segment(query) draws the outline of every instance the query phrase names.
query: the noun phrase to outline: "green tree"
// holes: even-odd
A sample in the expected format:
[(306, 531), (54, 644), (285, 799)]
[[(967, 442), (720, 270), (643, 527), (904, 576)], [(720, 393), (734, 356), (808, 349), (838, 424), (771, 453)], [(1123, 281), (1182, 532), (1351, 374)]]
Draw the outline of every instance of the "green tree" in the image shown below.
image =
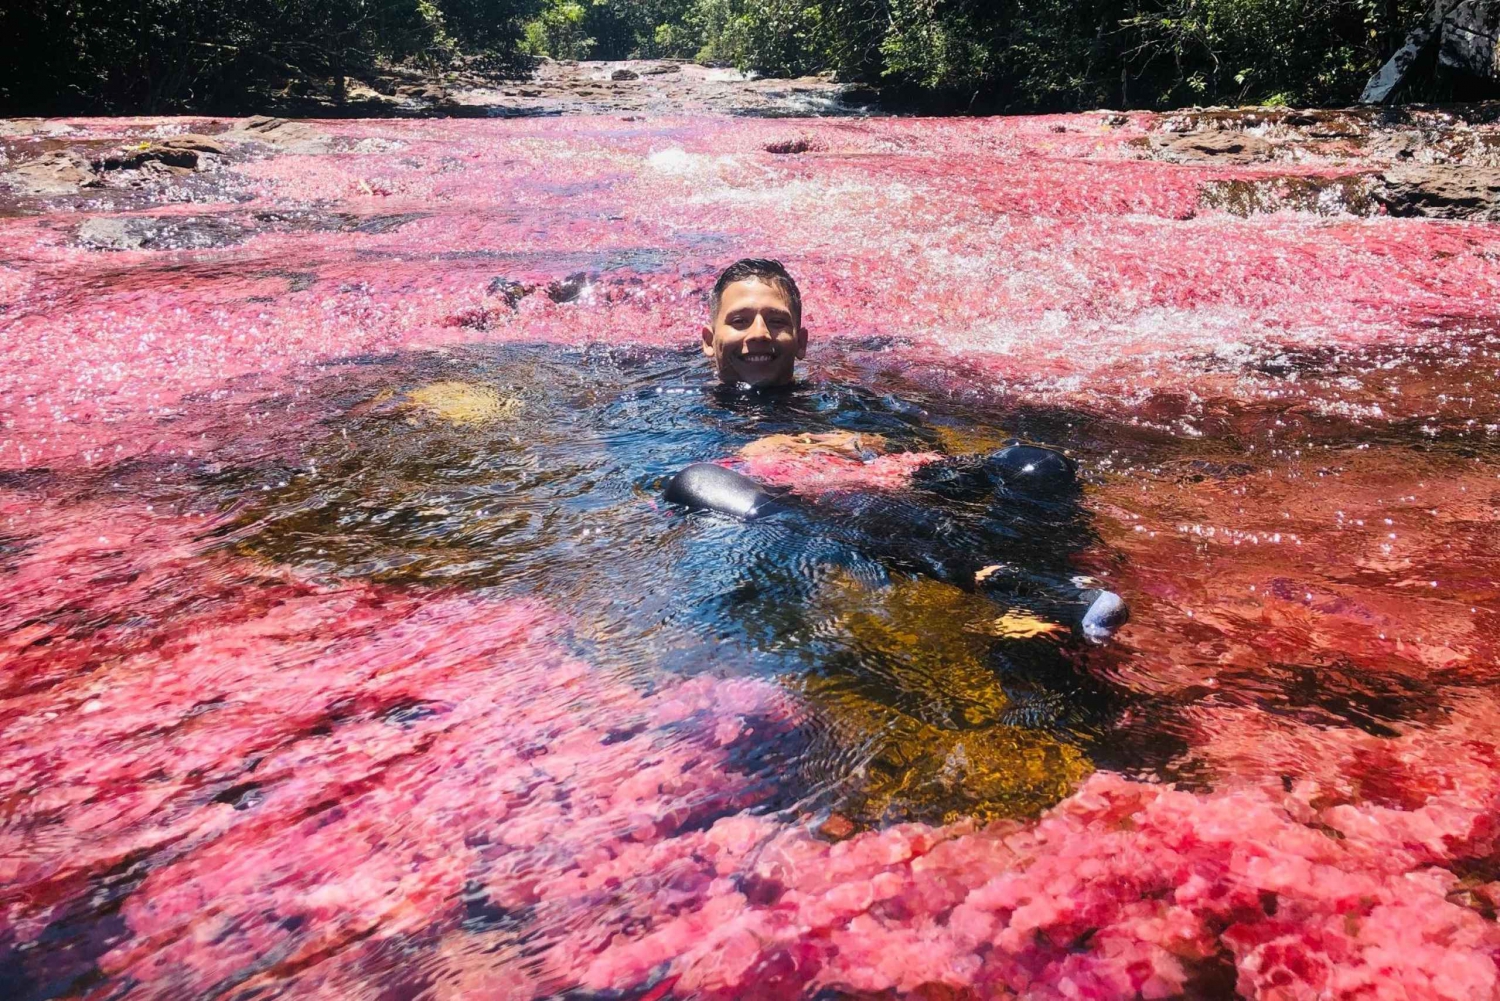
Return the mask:
[(514, 57), (522, 22), (533, 10), (532, 0), (66, 0), (0, 7), (0, 33), (12, 43), (0, 73), (0, 113), (135, 112), (233, 108), (253, 103), (276, 83), (314, 76), (332, 80), (340, 93), (347, 78), (381, 63), (417, 59), (439, 63), (462, 53)]

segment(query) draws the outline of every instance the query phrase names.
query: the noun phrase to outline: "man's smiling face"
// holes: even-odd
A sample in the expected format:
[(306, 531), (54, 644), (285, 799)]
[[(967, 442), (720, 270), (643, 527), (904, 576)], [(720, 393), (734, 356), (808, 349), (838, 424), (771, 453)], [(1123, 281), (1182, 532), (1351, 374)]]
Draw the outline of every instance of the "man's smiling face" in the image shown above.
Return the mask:
[(712, 325), (704, 328), (702, 334), (704, 353), (714, 360), (720, 379), (727, 383), (743, 383), (756, 387), (780, 386), (792, 382), (795, 362), (805, 356), (807, 335), (788, 295), (776, 286), (757, 279), (747, 279), (731, 283), (724, 288)]

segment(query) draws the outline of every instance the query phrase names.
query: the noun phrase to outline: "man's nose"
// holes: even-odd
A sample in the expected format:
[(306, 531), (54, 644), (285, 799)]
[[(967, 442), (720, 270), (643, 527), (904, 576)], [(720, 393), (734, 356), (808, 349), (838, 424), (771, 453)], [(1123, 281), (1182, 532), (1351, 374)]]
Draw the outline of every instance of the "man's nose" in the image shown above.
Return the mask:
[(757, 315), (748, 330), (746, 339), (772, 339), (768, 326), (765, 321), (764, 317)]

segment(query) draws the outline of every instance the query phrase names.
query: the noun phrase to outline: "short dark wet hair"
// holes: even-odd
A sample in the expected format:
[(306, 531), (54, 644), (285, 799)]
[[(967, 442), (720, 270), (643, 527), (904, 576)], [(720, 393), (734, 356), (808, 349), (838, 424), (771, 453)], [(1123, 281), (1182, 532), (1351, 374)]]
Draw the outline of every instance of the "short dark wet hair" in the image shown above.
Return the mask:
[(720, 273), (713, 287), (709, 302), (711, 320), (717, 317), (724, 291), (728, 286), (736, 282), (748, 280), (759, 280), (780, 290), (789, 299), (796, 324), (801, 325), (802, 305), (800, 291), (795, 281), (781, 262), (773, 259), (745, 258), (732, 263)]

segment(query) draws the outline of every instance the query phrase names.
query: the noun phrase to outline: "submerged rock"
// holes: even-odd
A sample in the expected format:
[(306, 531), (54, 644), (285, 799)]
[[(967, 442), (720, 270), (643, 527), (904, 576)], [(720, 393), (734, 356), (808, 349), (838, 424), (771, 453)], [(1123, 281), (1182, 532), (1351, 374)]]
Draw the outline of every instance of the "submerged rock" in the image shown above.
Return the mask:
[(88, 249), (111, 251), (151, 250), (197, 250), (223, 247), (239, 243), (249, 235), (250, 230), (238, 220), (216, 215), (196, 216), (149, 216), (95, 217), (87, 219), (78, 226), (75, 236), (78, 243)]
[(797, 154), (822, 151), (823, 147), (813, 140), (803, 137), (783, 140), (769, 144), (764, 147), (765, 151), (775, 154), (784, 155)]
[(828, 433), (774, 434), (756, 439), (740, 449), (740, 456), (746, 458), (766, 457), (791, 458), (814, 455), (840, 455), (867, 460), (886, 451), (886, 440), (882, 435), (851, 432), (826, 432)]
[(291, 153), (325, 153), (331, 149), (330, 138), (308, 123), (267, 116), (253, 116), (234, 129), (222, 134), (218, 138), (224, 142), (237, 143), (253, 142), (267, 144)]
[(1383, 185), (1372, 196), (1382, 203), (1392, 215), (1500, 221), (1500, 169), (1444, 165), (1398, 168), (1385, 172)]
[(120, 218), (100, 217), (86, 220), (79, 225), (75, 234), (78, 243), (91, 249), (112, 250), (131, 250), (142, 249), (142, 240), (136, 228), (130, 224), (135, 220)]
[(502, 420), (515, 415), (522, 409), (521, 400), (505, 396), (490, 387), (462, 382), (446, 381), (430, 384), (408, 392), (406, 398), (408, 406), (450, 423), (462, 426), (482, 425)]
[[(328, 232), (380, 235), (392, 232), (412, 221), (426, 217), (424, 213), (381, 214), (365, 216), (316, 210), (291, 210), (249, 213), (208, 213), (189, 215), (145, 215), (99, 216), (87, 219), (77, 226), (74, 237), (79, 244), (94, 250), (202, 250), (233, 246), (261, 233), (305, 233)], [(149, 161), (145, 166), (148, 171), (154, 165)]]
[(488, 294), (500, 297), (507, 305), (513, 309), (519, 305), (520, 301), (535, 290), (535, 286), (502, 276), (497, 276), (488, 283), (487, 290)]
[(1281, 211), (1309, 212), (1325, 216), (1347, 215), (1370, 216), (1380, 209), (1372, 191), (1379, 185), (1380, 175), (1365, 172), (1331, 177), (1288, 175), (1257, 178), (1234, 178), (1207, 182), (1200, 191), (1200, 203), (1205, 207), (1244, 217), (1257, 214)]
[(786, 681), (809, 709), (827, 749), (810, 755), (813, 760), (840, 747), (859, 747), (868, 757), (857, 781), (850, 782), (834, 808), (860, 828), (910, 819), (955, 821), (968, 816), (988, 821), (1031, 815), (1058, 802), (1094, 769), (1085, 751), (1064, 733), (1034, 728), (1017, 718), (1022, 707), (990, 659), (996, 639), (1013, 644), (1044, 644), (1063, 628), (1012, 608), (997, 619), (995, 606), (983, 597), (928, 579), (902, 580), (889, 587), (870, 587), (845, 574), (834, 574), (816, 599), (819, 633), (836, 639), (878, 672), (879, 685), (860, 672), (832, 672)]
[(428, 217), (428, 212), (387, 213), (364, 215), (348, 212), (331, 212), (314, 209), (288, 209), (257, 212), (250, 217), (257, 223), (275, 231), (300, 232), (324, 232), (378, 234), (390, 233), (410, 223)]
[(23, 162), (0, 177), (20, 195), (51, 195), (76, 193), (79, 189), (98, 185), (100, 180), (91, 163), (79, 153), (70, 149), (48, 151), (36, 158)]
[(1274, 149), (1271, 143), (1256, 136), (1233, 131), (1207, 130), (1186, 134), (1166, 144), (1158, 153), (1165, 159), (1182, 162), (1207, 161), (1242, 164), (1271, 160)]
[(548, 284), (545, 289), (545, 293), (553, 302), (561, 304), (571, 302), (578, 299), (589, 287), (592, 278), (586, 273), (578, 272), (570, 275), (565, 278)]
[(211, 137), (195, 134), (186, 134), (157, 141), (150, 141), (123, 148), (102, 158), (97, 165), (105, 171), (139, 169), (152, 162), (185, 171), (194, 171), (204, 166), (203, 155), (222, 156), (228, 151), (223, 144)]

